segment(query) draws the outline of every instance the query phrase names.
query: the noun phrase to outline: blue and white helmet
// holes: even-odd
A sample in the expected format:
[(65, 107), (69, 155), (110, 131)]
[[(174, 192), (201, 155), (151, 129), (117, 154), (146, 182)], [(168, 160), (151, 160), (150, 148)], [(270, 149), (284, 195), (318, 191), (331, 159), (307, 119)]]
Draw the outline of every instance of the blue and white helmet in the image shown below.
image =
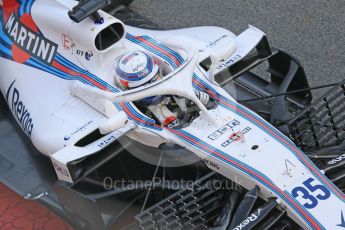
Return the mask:
[(116, 78), (121, 87), (125, 90), (138, 87), (155, 81), (160, 78), (160, 73), (159, 66), (155, 62), (152, 57), (145, 53), (141, 51), (131, 51), (124, 54), (119, 58), (115, 68), (116, 70)]

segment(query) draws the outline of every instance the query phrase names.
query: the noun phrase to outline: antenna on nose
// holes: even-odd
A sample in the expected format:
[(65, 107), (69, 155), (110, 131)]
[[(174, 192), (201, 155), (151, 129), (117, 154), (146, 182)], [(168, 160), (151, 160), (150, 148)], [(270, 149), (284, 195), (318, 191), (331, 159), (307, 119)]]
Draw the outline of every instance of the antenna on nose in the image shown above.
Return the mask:
[(110, 0), (80, 0), (78, 4), (71, 10), (68, 13), (70, 19), (77, 23), (79, 23), (89, 17), (91, 17), (94, 19), (95, 23), (102, 24), (105, 20), (99, 15), (97, 11), (111, 4), (113, 2)]

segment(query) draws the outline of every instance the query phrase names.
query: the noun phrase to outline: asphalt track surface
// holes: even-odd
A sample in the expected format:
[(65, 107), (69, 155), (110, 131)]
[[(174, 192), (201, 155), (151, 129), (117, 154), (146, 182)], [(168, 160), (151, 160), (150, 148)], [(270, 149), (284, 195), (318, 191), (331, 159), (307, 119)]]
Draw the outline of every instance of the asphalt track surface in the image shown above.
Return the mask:
[(246, 29), (248, 24), (254, 25), (265, 32), (268, 36), (270, 43), (274, 46), (279, 47), (289, 52), (298, 58), (302, 62), (311, 85), (313, 86), (342, 81), (345, 77), (345, 0), (248, 0), (213, 0), (209, 1), (203, 0), (135, 0), (131, 7), (133, 9), (146, 17), (163, 28), (172, 29), (208, 25), (226, 28), (237, 34)]

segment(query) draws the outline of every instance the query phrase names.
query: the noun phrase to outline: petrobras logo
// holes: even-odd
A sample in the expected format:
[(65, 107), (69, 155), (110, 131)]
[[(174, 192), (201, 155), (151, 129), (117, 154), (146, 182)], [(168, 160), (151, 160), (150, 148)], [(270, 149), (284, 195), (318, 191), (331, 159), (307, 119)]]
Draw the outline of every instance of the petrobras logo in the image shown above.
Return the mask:
[(35, 58), (46, 64), (50, 65), (56, 54), (58, 45), (40, 35), (38, 30), (31, 17), (32, 16), (28, 16), (23, 19), (19, 19), (13, 12), (8, 19), (5, 25), (4, 30), (6, 34), (13, 42), (16, 49), (12, 48), (14, 59), (16, 61), (23, 63), (31, 57)]
[(226, 142), (222, 143), (222, 146), (225, 147), (226, 147), (236, 141), (237, 141), (241, 140), (241, 136), (246, 134), (252, 130), (250, 127), (248, 127), (244, 129), (240, 132), (233, 133)]
[(21, 126), (23, 130), (28, 136), (30, 139), (32, 134), (34, 127), (34, 123), (28, 108), (27, 107), (23, 101), (21, 97), (21, 95), (19, 91), (15, 86), (15, 80), (10, 86), (6, 93), (6, 100), (9, 106), (17, 120)]
[(253, 222), (258, 219), (258, 216), (257, 215), (253, 213), (254, 214), (252, 214), (241, 223), (241, 224), (237, 226), (232, 230), (241, 230), (246, 228), (246, 226), (252, 222)]
[(327, 163), (329, 165), (333, 165), (344, 160), (345, 160), (345, 154), (342, 155), (332, 160)]

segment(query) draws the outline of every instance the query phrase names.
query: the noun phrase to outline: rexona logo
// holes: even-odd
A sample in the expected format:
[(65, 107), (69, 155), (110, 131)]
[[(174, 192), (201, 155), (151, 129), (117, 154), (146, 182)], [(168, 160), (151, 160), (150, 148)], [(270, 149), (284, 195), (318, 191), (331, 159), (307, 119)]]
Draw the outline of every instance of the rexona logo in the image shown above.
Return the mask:
[(226, 147), (236, 141), (237, 141), (241, 140), (241, 136), (246, 134), (252, 130), (250, 127), (248, 127), (244, 129), (240, 132), (233, 133), (226, 142), (222, 143), (222, 146), (225, 147)]
[(6, 23), (4, 29), (6, 34), (14, 43), (16, 49), (12, 48), (14, 59), (16, 61), (23, 63), (31, 56), (41, 61), (46, 64), (51, 64), (54, 57), (57, 51), (57, 44), (45, 38), (39, 34), (39, 32), (30, 15), (27, 14), (19, 19), (13, 12), (8, 19)]
[(15, 87), (15, 80), (10, 86), (6, 93), (6, 100), (15, 117), (16, 117), (19, 123), (26, 134), (31, 138), (31, 135), (34, 128), (33, 119), (32, 121), (31, 115), (28, 109), (22, 100), (19, 90)]
[(247, 218), (239, 225), (232, 230), (239, 230), (243, 229), (249, 224), (252, 222), (254, 222), (257, 218), (258, 220), (258, 216), (254, 214), (251, 215)]

